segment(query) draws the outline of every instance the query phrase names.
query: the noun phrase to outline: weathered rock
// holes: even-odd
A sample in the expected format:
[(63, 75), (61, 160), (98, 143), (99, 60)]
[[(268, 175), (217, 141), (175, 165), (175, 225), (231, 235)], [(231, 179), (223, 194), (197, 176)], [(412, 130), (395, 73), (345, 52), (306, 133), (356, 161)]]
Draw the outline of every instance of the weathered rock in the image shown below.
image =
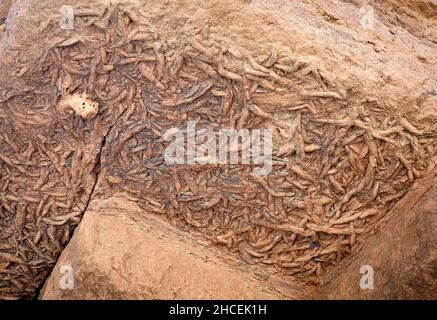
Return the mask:
[[(331, 299), (437, 299), (437, 180), (434, 176), (416, 184), (411, 192), (404, 197), (393, 209), (384, 225), (372, 236), (366, 241), (361, 251), (327, 277), (329, 284), (318, 291), (315, 296)], [(360, 270), (363, 266), (370, 266), (373, 270), (373, 289), (361, 288), (360, 281), (363, 276), (367, 276), (367, 269)]]
[(0, 25), (4, 23), (9, 12), (10, 8), (12, 4), (12, 0), (0, 0)]
[[(315, 291), (301, 282), (290, 283), (285, 279), (258, 273), (250, 268), (241, 269), (236, 262), (224, 262), (220, 254), (213, 249), (186, 237), (184, 233), (144, 213), (136, 204), (122, 197), (94, 202), (58, 261), (41, 294), (41, 299), (259, 299), (306, 299), (310, 298), (325, 299), (433, 299), (437, 298), (436, 277), (436, 209), (437, 189), (436, 178), (431, 177), (418, 183), (390, 212), (384, 224), (376, 234), (370, 236), (358, 253), (347, 260), (325, 278), (323, 287)], [(62, 289), (60, 283), (64, 275), (61, 271), (62, 266), (71, 266), (74, 273), (74, 289)], [(371, 266), (374, 273), (373, 289), (361, 288), (360, 281), (363, 275), (362, 266)]]
[[(390, 215), (390, 210), (413, 186), (415, 181), (435, 172), (437, 164), (437, 84), (436, 1), (423, 0), (414, 5), (409, 1), (250, 1), (147, 1), (147, 7), (140, 1), (77, 1), (73, 4), (76, 15), (73, 29), (60, 27), (64, 1), (16, 0), (0, 30), (0, 226), (2, 243), (0, 249), (0, 297), (15, 298), (33, 296), (52, 268), (91, 201), (108, 199), (121, 192), (141, 206), (144, 214), (161, 217), (190, 239), (202, 239), (219, 256), (218, 261), (240, 261), (242, 269), (251, 280), (253, 267), (267, 275), (280, 274), (292, 284), (297, 277), (311, 281), (315, 287), (345, 259), (354, 258), (358, 250)], [(190, 118), (207, 127), (265, 127), (274, 129), (274, 174), (264, 180), (253, 180), (247, 168), (191, 167), (171, 168), (163, 162), (162, 153), (166, 145), (162, 135), (168, 129), (183, 127)], [(58, 107), (62, 95), (86, 94), (93, 103), (92, 112), (81, 117)], [(130, 297), (127, 282), (112, 282), (121, 287), (120, 296)], [(99, 251), (101, 265), (105, 265), (105, 252)], [(282, 295), (300, 298), (306, 294)]]
[[(286, 299), (301, 299), (310, 297), (310, 289), (299, 283), (287, 282), (272, 278), (265, 274), (254, 275), (255, 270), (243, 269), (236, 264), (232, 265), (224, 262), (213, 248), (197, 243), (175, 228), (152, 216), (146, 215), (135, 203), (123, 198), (111, 198), (103, 201), (95, 201), (90, 207), (58, 261), (41, 294), (41, 299)], [(74, 273), (74, 289), (62, 289), (59, 281), (63, 282), (62, 266), (71, 266)]]

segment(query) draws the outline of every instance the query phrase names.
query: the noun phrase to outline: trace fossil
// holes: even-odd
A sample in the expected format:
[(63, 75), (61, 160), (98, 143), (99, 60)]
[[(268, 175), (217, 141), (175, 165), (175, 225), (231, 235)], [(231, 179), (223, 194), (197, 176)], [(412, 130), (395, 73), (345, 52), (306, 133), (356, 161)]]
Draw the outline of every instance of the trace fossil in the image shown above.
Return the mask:
[[(104, 198), (123, 193), (129, 200), (136, 201), (146, 213), (161, 216), (177, 228), (201, 237), (220, 248), (224, 255), (234, 255), (269, 272), (301, 278), (305, 281), (320, 282), (326, 270), (353, 253), (368, 234), (377, 228), (381, 219), (408, 190), (415, 180), (434, 171), (437, 152), (436, 131), (410, 119), (378, 113), (359, 105), (348, 105), (348, 98), (326, 73), (292, 57), (285, 57), (273, 48), (267, 57), (259, 57), (235, 48), (224, 48), (219, 40), (198, 38), (187, 43), (182, 36), (170, 46), (139, 10), (132, 8), (119, 10), (111, 6), (103, 12), (84, 12), (76, 18), (75, 33), (94, 30), (93, 41), (66, 38), (48, 49), (38, 64), (42, 86), (1, 98), (0, 119), (8, 118), (12, 125), (0, 127), (0, 267), (0, 296), (32, 296), (53, 266), (91, 198)], [(188, 120), (196, 120), (198, 129), (237, 128), (273, 128), (273, 171), (261, 179), (253, 178), (250, 166), (208, 164), (169, 166), (164, 163), (165, 131), (185, 127)], [(71, 110), (79, 116), (48, 124), (49, 115)], [(53, 108), (47, 95), (40, 94), (51, 90), (52, 96), (62, 97), (58, 108)], [(46, 32), (59, 33), (58, 22), (53, 20)], [(85, 23), (87, 15), (96, 17)], [(13, 128), (30, 128), (25, 132)]]

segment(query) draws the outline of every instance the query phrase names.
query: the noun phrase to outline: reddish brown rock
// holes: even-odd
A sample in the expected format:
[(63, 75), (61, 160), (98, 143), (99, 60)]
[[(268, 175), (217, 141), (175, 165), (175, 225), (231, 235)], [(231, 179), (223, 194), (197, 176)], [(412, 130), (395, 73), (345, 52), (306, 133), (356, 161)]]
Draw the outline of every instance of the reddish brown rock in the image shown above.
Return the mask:
[[(197, 243), (173, 227), (156, 218), (147, 215), (134, 203), (122, 198), (112, 198), (107, 200), (94, 202), (82, 220), (80, 225), (58, 261), (41, 294), (41, 299), (302, 299), (311, 297), (309, 288), (298, 282), (287, 282), (272, 278), (265, 274), (255, 275), (257, 269), (228, 264), (210, 247)], [(74, 289), (62, 289), (59, 283), (63, 275), (62, 266), (71, 266), (74, 273)]]
[[(371, 236), (365, 243), (361, 251), (326, 278), (329, 284), (319, 290), (316, 296), (331, 299), (437, 299), (437, 178), (431, 177), (414, 186), (412, 191), (401, 200), (390, 213), (389, 218), (375, 235)], [(361, 266), (369, 266), (373, 268), (374, 276), (373, 289), (361, 289), (360, 280), (363, 276), (367, 276), (367, 271), (360, 273)]]
[[(153, 253), (166, 263), (162, 269), (154, 259), (148, 268), (152, 279), (168, 276), (161, 271), (180, 260), (198, 265), (167, 244), (178, 238), (184, 251), (207, 257), (215, 251), (220, 270), (206, 263), (199, 271), (210, 269), (233, 278), (234, 273), (280, 292), (279, 296), (266, 289), (273, 297), (308, 298), (308, 286), (314, 289), (344, 267), (348, 259), (360, 258), (360, 246), (368, 259), (379, 257), (387, 262), (372, 261), (383, 270), (377, 277), (391, 278), (389, 289), (373, 293), (375, 297), (430, 297), (428, 289), (435, 253), (428, 248), (430, 232), (421, 232), (432, 218), (412, 219), (404, 201), (397, 214), (389, 210), (410, 191), (409, 202), (418, 201), (421, 180), (435, 173), (437, 162), (437, 61), (435, 1), (423, 0), (413, 3), (407, 0), (375, 1), (286, 1), (183, 0), (171, 1), (110, 1), (74, 1), (76, 14), (74, 29), (60, 28), (62, 0), (15, 0), (0, 33), (0, 226), (2, 243), (0, 249), (0, 298), (32, 298), (51, 270), (83, 216), (80, 234), (90, 241), (83, 246), (76, 235), (70, 247), (82, 249), (88, 260), (77, 260), (80, 294), (59, 292), (54, 280), (48, 281), (46, 293), (54, 297), (155, 297), (128, 280), (145, 277), (141, 268), (116, 267), (130, 273), (125, 280), (111, 268), (111, 258), (133, 260), (124, 244), (144, 246), (141, 234), (125, 224), (128, 215), (141, 222), (141, 215), (159, 237), (165, 229), (164, 244), (152, 237)], [(262, 180), (253, 180), (246, 168), (235, 171), (217, 167), (171, 168), (163, 163), (162, 152), (167, 145), (162, 135), (167, 129), (185, 127), (187, 119), (200, 119), (205, 126), (242, 126), (274, 128), (276, 142), (274, 175)], [(64, 94), (85, 94), (100, 107), (84, 118), (62, 110), (58, 104)], [(107, 216), (97, 203), (122, 192), (143, 208), (123, 209), (123, 216)], [(331, 293), (323, 291), (324, 297), (359, 297), (355, 270), (343, 279), (351, 287), (340, 289), (341, 284), (332, 280)], [(370, 236), (394, 219), (401, 219), (375, 244)], [(136, 235), (119, 243), (109, 235), (111, 228)], [(206, 294), (219, 297), (236, 292), (218, 285)], [(197, 276), (189, 273), (179, 280), (171, 267), (171, 281), (193, 283)], [(193, 285), (181, 295), (199, 297), (206, 293)], [(390, 245), (398, 240), (404, 244), (394, 257), (389, 257)], [(404, 228), (420, 235), (394, 240)], [(248, 287), (234, 280), (242, 296), (250, 296)], [(280, 280), (293, 285), (290, 294), (284, 291)], [(405, 273), (392, 270), (398, 265), (414, 271)], [(68, 250), (63, 254), (71, 259), (82, 257)], [(103, 221), (100, 230), (89, 213)], [(407, 253), (424, 245), (414, 258)], [(193, 240), (203, 239), (203, 247)], [(375, 245), (365, 250), (367, 241)]]
[(8, 14), (11, 6), (12, 4), (12, 0), (0, 0), (0, 25), (5, 21)]

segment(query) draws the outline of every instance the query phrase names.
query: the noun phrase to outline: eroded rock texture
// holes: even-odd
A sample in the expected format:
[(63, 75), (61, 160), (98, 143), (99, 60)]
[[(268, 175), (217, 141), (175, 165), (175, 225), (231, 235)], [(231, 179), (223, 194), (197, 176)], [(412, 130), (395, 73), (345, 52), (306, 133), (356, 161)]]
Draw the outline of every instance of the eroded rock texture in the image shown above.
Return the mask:
[[(436, 228), (437, 220), (436, 216), (437, 186), (435, 177), (431, 177), (418, 184), (400, 201), (396, 204), (391, 213), (391, 219), (387, 219), (376, 235), (370, 238), (363, 247), (362, 251), (345, 263), (326, 278), (326, 286), (320, 289), (315, 296), (332, 299), (437, 299), (437, 283), (436, 278), (437, 262), (436, 255), (437, 241)], [(373, 289), (362, 289), (359, 284), (363, 274), (358, 272), (362, 266), (372, 266), (374, 273), (374, 280)]]
[[(371, 233), (375, 232), (394, 205), (406, 195), (415, 181), (433, 175), (436, 170), (436, 65), (435, 20), (426, 8), (435, 10), (434, 2), (425, 2), (417, 9), (401, 2), (400, 10), (412, 15), (400, 25), (382, 13), (389, 4), (374, 3), (374, 24), (371, 30), (360, 25), (360, 1), (344, 2), (224, 1), (208, 3), (201, 1), (148, 1), (146, 7), (135, 1), (110, 4), (102, 1), (92, 5), (80, 1), (73, 5), (75, 16), (73, 29), (62, 28), (60, 24), (62, 1), (15, 1), (7, 20), (1, 46), (2, 61), (0, 124), (0, 202), (1, 206), (0, 293), (3, 297), (31, 297), (46, 278), (92, 199), (103, 200), (116, 196), (136, 203), (144, 215), (156, 217), (217, 250), (223, 259), (243, 261), (249, 274), (254, 266), (266, 274), (290, 281), (301, 281), (301, 287), (318, 284), (346, 258), (354, 256)], [(253, 165), (220, 165), (214, 164), (170, 165), (164, 161), (164, 151), (169, 144), (165, 132), (184, 131), (189, 121), (195, 121), (197, 130), (207, 129), (215, 132), (221, 128), (273, 129), (273, 170), (263, 178), (252, 175)], [(418, 33), (416, 23), (427, 28), (425, 33)]]
[[(144, 213), (135, 203), (124, 198), (112, 198), (104, 201), (93, 201), (70, 242), (59, 259), (43, 291), (41, 298), (46, 299), (262, 299), (301, 299), (310, 297), (310, 289), (297, 282), (275, 279), (277, 282), (267, 281), (269, 274), (260, 274), (259, 270), (249, 269), (241, 263), (225, 261), (213, 246), (205, 247), (156, 217)], [(65, 273), (61, 268), (70, 265), (74, 271), (74, 289), (67, 289), (58, 284), (64, 282)]]

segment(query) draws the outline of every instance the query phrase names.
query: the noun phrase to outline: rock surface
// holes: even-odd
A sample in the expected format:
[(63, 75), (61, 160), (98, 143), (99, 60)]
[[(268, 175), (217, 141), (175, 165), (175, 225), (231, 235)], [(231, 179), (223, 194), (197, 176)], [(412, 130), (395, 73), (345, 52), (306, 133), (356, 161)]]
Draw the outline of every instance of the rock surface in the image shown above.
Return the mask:
[[(61, 27), (63, 1), (15, 0), (3, 25), (10, 1), (0, 1), (0, 236), (0, 298), (32, 298), (53, 268), (78, 224), (82, 223), (63, 255), (76, 263), (78, 293), (58, 290), (58, 264), (46, 286), (44, 298), (117, 297), (235, 297), (235, 292), (211, 272), (210, 277), (221, 282), (208, 291), (207, 278), (203, 278), (198, 289), (193, 284), (197, 276), (187, 272), (178, 280), (172, 267), (164, 274), (165, 266), (176, 265), (171, 255), (201, 271), (214, 270), (229, 276), (243, 297), (299, 298), (314, 297), (313, 291), (349, 264), (352, 273), (332, 282), (330, 292), (320, 290), (320, 297), (431, 297), (435, 276), (419, 265), (433, 266), (435, 257), (429, 232), (422, 232), (435, 215), (423, 206), (424, 215), (411, 215), (402, 196), (413, 202), (423, 197), (413, 188), (435, 173), (437, 164), (437, 29), (435, 0), (345, 1), (300, 1), (162, 0), (136, 1), (74, 1), (76, 13), (73, 30)], [(284, 149), (275, 150), (275, 174), (265, 181), (252, 179), (247, 170), (235, 171), (211, 167), (170, 169), (162, 164), (163, 132), (170, 127), (184, 127), (187, 119), (194, 118), (206, 126), (263, 126), (272, 128)], [(384, 271), (379, 275), (389, 284), (386, 290), (363, 294), (357, 291), (356, 266), (368, 259)], [(86, 93), (96, 104), (91, 116), (81, 117), (58, 106), (63, 94)], [(124, 246), (143, 248), (148, 237), (160, 251), (147, 247), (167, 264), (163, 267), (151, 257), (138, 253), (142, 262), (152, 261), (144, 270), (136, 265), (122, 266), (123, 259), (132, 259)], [(107, 215), (104, 204), (122, 191), (128, 200), (116, 204), (115, 208), (124, 208), (123, 215)], [(394, 258), (388, 256), (394, 238), (407, 227), (421, 235), (398, 239), (403, 245)], [(179, 283), (176, 294), (156, 281), (140, 286), (147, 270), (149, 279)], [(179, 250), (158, 239), (164, 229), (175, 237)], [(181, 250), (215, 261), (214, 267), (182, 254)], [(111, 227), (136, 236), (111, 238)], [(368, 237), (382, 227), (390, 228), (381, 238)], [(111, 269), (112, 258), (120, 265), (121, 275)], [(153, 233), (141, 232), (140, 223), (150, 227)], [(420, 248), (414, 257), (407, 252), (413, 248)], [(85, 260), (70, 249), (82, 250)], [(89, 260), (94, 270), (86, 273)], [(141, 208), (128, 204), (134, 200)], [(133, 226), (127, 216), (137, 221)]]
[(1, 0), (0, 3), (0, 25), (4, 23), (6, 19), (9, 12), (10, 8), (12, 4), (12, 0)]
[[(243, 265), (224, 263), (219, 253), (201, 243), (186, 238), (185, 234), (155, 218), (148, 216), (134, 203), (122, 197), (94, 202), (59, 259), (41, 294), (40, 299), (333, 299), (437, 299), (437, 294), (436, 221), (437, 178), (431, 177), (419, 183), (393, 208), (381, 229), (367, 240), (359, 252), (326, 277), (323, 287), (315, 290), (298, 282), (294, 283), (251, 270), (241, 269)], [(374, 274), (373, 289), (360, 288), (361, 266), (372, 266)], [(65, 273), (61, 273), (63, 266), (72, 266), (74, 288), (64, 289), (60, 284)]]
[[(225, 263), (213, 248), (197, 243), (173, 227), (156, 218), (146, 215), (135, 203), (123, 198), (112, 198), (107, 200), (93, 202), (58, 261), (41, 294), (41, 299), (301, 299), (310, 297), (310, 290), (298, 284), (273, 279), (265, 280), (270, 277), (265, 274), (254, 275), (246, 270)], [(65, 274), (61, 272), (63, 266), (71, 266), (73, 272), (74, 288), (68, 289), (60, 285)]]
[[(316, 293), (317, 297), (332, 299), (437, 299), (437, 177), (431, 177), (416, 184), (411, 192), (404, 197), (392, 210), (390, 217), (375, 235), (371, 236), (366, 242), (360, 252), (349, 261), (329, 275), (329, 284), (322, 288)], [(362, 289), (359, 284), (361, 278), (365, 272), (359, 272), (362, 266), (371, 266), (374, 272), (373, 289)]]

